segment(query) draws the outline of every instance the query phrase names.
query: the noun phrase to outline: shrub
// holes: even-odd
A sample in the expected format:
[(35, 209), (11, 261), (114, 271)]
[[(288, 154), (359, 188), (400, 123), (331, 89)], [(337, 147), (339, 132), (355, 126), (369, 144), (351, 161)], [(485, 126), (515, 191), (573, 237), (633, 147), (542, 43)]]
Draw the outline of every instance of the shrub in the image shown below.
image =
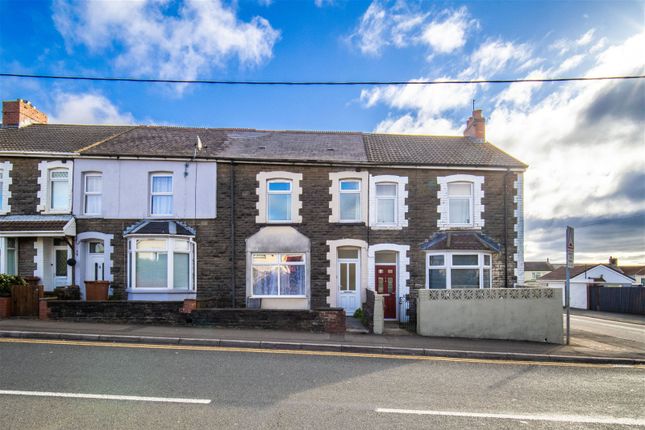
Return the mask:
[(364, 313), (362, 308), (357, 308), (354, 313), (353, 316), (355, 318), (359, 320), (361, 320), (363, 317)]
[(11, 296), (11, 286), (16, 285), (26, 285), (26, 281), (19, 276), (16, 275), (0, 274), (0, 297), (7, 297)]

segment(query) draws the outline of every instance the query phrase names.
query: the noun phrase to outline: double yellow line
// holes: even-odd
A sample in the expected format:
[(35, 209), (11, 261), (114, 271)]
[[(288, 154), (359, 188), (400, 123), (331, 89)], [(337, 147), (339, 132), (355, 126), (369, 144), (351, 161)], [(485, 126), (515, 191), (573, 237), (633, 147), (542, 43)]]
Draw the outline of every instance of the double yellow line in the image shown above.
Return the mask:
[(6, 338), (0, 338), (0, 343), (36, 344), (70, 346), (145, 349), (220, 352), (229, 352), (315, 356), (374, 358), (379, 359), (442, 362), (491, 364), (504, 365), (573, 367), (580, 368), (625, 368), (645, 370), (645, 365), (625, 365), (557, 362), (543, 362), (523, 360), (508, 360), (486, 359), (404, 355), (389, 354), (344, 352), (274, 349), (247, 348), (237, 347), (182, 345), (150, 344), (121, 343), (117, 342), (83, 341), (53, 340)]

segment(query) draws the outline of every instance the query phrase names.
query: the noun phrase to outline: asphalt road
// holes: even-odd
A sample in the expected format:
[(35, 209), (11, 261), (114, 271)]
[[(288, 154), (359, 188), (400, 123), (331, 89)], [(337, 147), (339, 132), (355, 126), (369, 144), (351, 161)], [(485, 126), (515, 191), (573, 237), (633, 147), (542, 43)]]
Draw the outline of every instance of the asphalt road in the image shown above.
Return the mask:
[[(645, 427), (645, 368), (565, 365), (538, 365), (498, 362), (360, 357), (337, 354), (329, 355), (210, 350), (156, 348), (64, 345), (45, 343), (20, 343), (6, 339), (0, 341), (0, 426), (4, 429), (100, 429), (137, 428), (141, 429), (190, 428), (346, 428), (350, 429), (435, 428), (562, 428), (624, 428)], [(68, 398), (61, 395), (84, 395), (138, 396), (114, 399)]]
[(571, 326), (572, 330), (578, 330), (588, 332), (599, 335), (628, 340), (639, 343), (643, 345), (643, 350), (645, 350), (645, 325), (626, 322), (609, 320), (586, 315), (571, 315)]

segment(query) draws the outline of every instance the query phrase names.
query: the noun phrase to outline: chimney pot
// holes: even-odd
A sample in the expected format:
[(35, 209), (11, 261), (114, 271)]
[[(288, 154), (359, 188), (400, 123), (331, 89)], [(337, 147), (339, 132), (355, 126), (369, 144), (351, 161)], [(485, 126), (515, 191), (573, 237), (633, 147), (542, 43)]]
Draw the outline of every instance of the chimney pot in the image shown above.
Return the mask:
[(2, 108), (3, 119), (2, 122), (2, 127), (23, 127), (32, 124), (47, 124), (48, 120), (48, 116), (36, 108), (28, 101), (20, 99), (9, 101), (3, 101)]
[(478, 110), (473, 110), (472, 116), (468, 119), (464, 133), (463, 131), (464, 136), (468, 136), (476, 138), (482, 144), (485, 140), (485, 119), (481, 109), (476, 109)]

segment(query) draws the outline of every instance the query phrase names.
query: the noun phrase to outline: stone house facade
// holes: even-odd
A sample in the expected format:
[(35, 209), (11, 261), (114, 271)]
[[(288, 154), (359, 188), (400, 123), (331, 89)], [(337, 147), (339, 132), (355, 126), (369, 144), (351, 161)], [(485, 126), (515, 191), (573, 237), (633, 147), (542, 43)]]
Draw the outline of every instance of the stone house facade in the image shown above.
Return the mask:
[[(130, 300), (158, 300), (209, 299), (219, 307), (257, 307), (269, 309), (311, 309), (342, 306), (350, 314), (365, 302), (367, 289), (384, 295), (386, 318), (401, 319), (398, 303), (413, 289), (512, 287), (523, 282), (523, 174), (526, 166), (484, 140), (484, 118), (475, 110), (463, 136), (447, 137), (334, 132), (308, 132), (139, 126), (129, 127), (35, 125), (0, 128), (0, 166), (10, 164), (11, 209), (0, 216), (0, 236), (4, 241), (20, 233), (11, 224), (17, 216), (44, 217), (37, 201), (42, 189), (37, 166), (44, 160), (65, 160), (70, 165), (70, 209), (65, 214), (75, 226), (64, 235), (72, 265), (66, 270), (67, 282), (83, 286), (84, 280), (109, 279), (113, 295)], [(32, 239), (21, 238), (15, 269), (22, 274), (44, 274), (41, 266), (49, 262), (36, 259)], [(54, 141), (66, 148), (42, 148)], [(7, 261), (6, 244), (0, 254)]]

